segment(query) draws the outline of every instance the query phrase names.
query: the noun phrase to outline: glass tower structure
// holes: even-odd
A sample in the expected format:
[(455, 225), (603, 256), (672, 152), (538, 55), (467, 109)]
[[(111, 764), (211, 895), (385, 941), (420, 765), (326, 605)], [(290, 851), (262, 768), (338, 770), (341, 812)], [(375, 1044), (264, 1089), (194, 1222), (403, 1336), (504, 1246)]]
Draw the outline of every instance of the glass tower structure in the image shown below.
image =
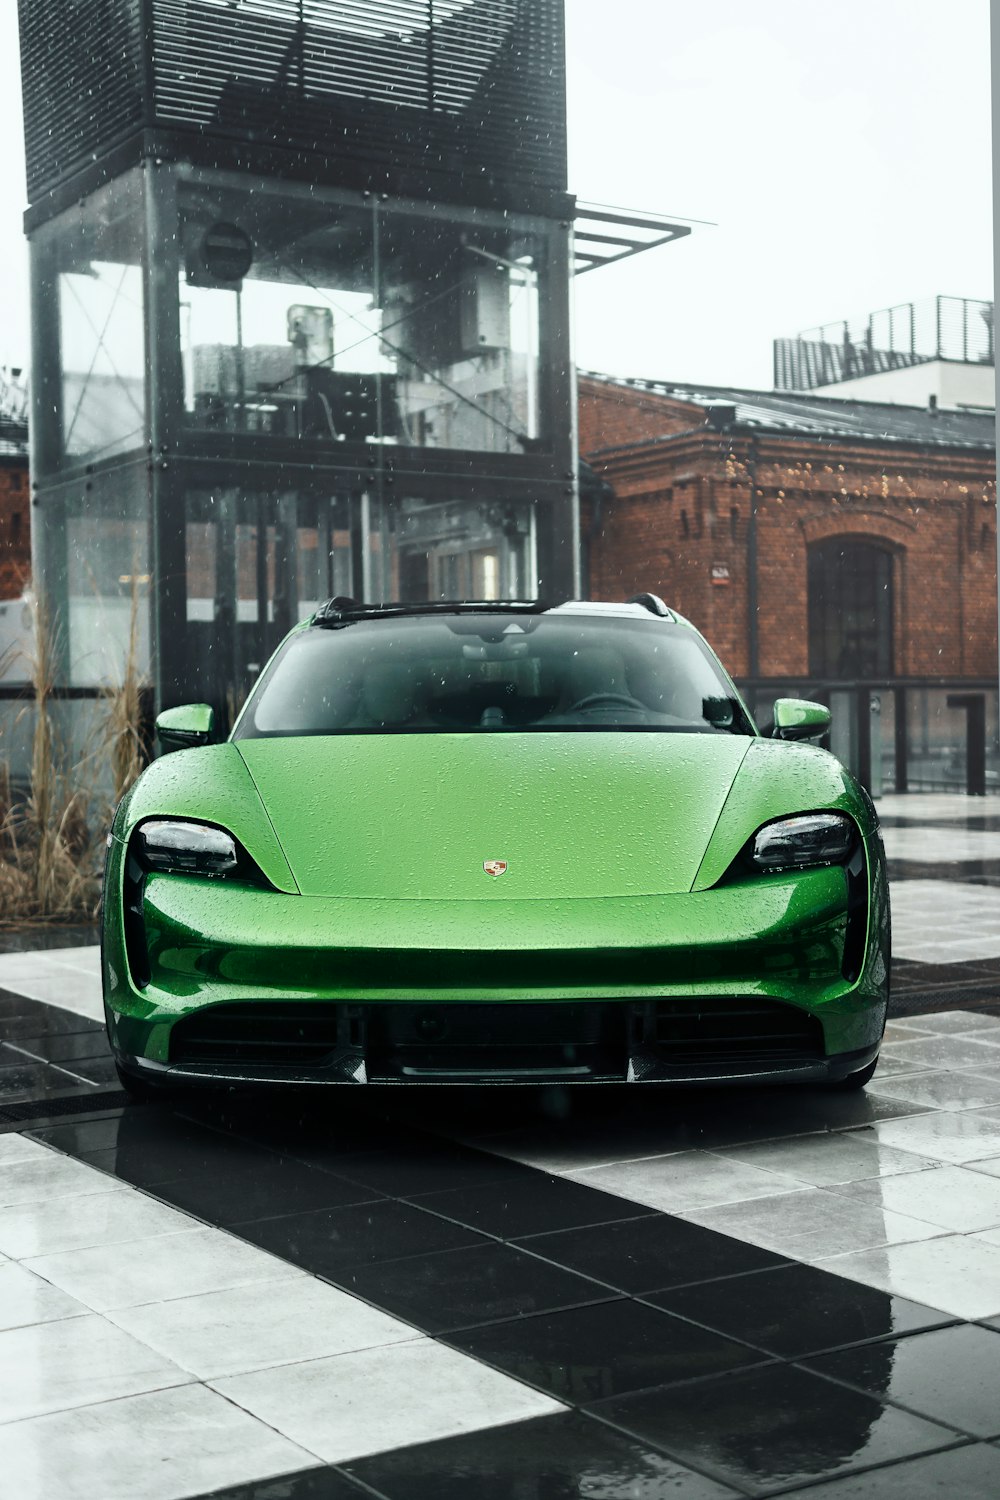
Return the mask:
[(201, 698), (230, 716), (280, 636), (324, 598), (555, 597), (578, 593), (575, 392), (568, 331), (573, 203), (566, 190), (562, 0), (26, 0), (19, 0), (31, 247), (33, 540), (35, 574), (58, 624), (60, 685), (95, 690), (121, 674), (137, 599), (139, 660), (155, 685), (156, 706)]

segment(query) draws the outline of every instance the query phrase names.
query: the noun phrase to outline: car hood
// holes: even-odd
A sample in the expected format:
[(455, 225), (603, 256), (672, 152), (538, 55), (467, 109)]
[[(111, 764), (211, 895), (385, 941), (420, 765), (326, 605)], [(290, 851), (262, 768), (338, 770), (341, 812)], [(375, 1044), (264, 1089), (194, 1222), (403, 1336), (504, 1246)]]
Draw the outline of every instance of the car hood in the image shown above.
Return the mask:
[[(414, 899), (538, 899), (678, 893), (691, 889), (716, 822), (752, 739), (721, 734), (606, 732), (357, 735), (243, 740), (237, 742), (302, 895)], [(507, 863), (503, 876), (491, 877), (483, 869), (488, 860)]]

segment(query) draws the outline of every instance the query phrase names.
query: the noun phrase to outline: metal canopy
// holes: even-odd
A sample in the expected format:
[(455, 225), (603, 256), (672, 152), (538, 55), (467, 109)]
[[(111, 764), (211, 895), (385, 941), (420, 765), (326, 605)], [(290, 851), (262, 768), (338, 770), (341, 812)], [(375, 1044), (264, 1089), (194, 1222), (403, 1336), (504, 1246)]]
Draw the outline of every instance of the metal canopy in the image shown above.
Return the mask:
[(691, 225), (674, 222), (662, 216), (604, 205), (578, 202), (574, 226), (574, 274), (578, 275), (680, 239), (691, 233)]

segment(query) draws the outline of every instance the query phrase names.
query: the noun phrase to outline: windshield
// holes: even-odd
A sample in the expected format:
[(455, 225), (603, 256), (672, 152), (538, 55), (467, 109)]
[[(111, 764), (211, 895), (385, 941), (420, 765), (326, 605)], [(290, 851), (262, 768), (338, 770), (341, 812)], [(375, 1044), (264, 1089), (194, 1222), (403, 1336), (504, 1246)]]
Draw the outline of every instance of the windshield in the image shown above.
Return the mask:
[(426, 733), (618, 730), (755, 734), (728, 678), (698, 636), (688, 628), (667, 622), (554, 615), (460, 614), (354, 621), (296, 632), (284, 645), (257, 686), (233, 738), (402, 732)]

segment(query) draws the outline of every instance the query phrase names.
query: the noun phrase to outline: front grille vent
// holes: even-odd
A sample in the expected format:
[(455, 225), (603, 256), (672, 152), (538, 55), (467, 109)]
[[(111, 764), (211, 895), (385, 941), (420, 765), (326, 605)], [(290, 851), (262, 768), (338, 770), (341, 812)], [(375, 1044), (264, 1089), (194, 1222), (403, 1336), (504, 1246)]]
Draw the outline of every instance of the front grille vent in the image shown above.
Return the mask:
[(342, 1042), (357, 1044), (359, 1024), (342, 1005), (319, 1003), (250, 1003), (212, 1006), (182, 1019), (173, 1028), (170, 1045), (170, 1062), (176, 1064), (255, 1064), (323, 1068)]
[(728, 1064), (806, 1063), (820, 1060), (825, 1056), (821, 1022), (794, 1005), (751, 998), (719, 999), (709, 1001), (680, 999), (656, 1002), (654, 1010), (654, 1041), (671, 1065), (724, 1067)]

